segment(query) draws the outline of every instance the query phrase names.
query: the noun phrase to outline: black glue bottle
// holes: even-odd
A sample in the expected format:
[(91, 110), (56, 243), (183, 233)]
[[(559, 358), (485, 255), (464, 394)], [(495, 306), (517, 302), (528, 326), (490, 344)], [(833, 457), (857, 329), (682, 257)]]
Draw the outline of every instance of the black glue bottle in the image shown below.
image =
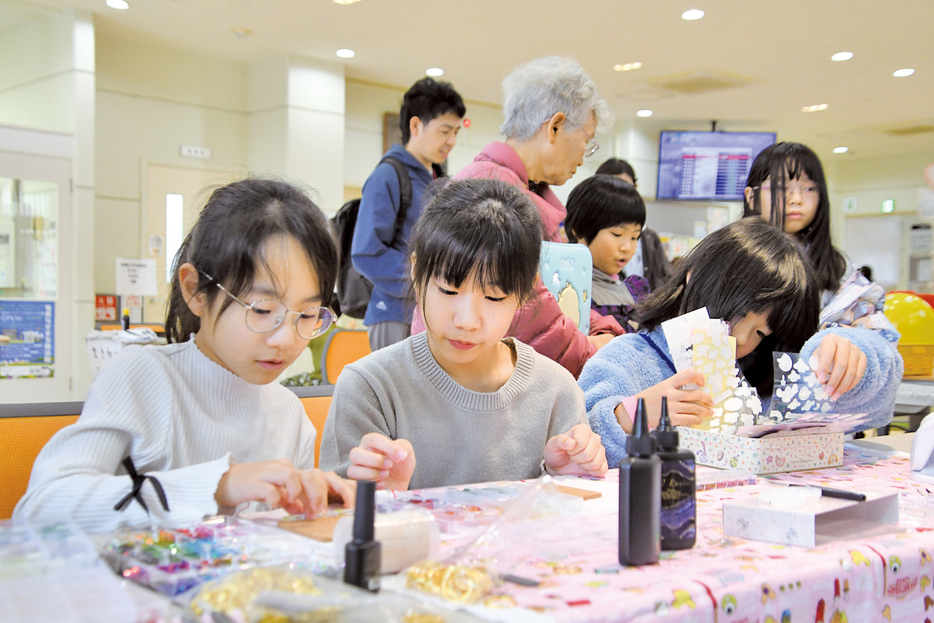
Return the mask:
[(656, 440), (658, 456), (661, 461), (661, 550), (666, 551), (688, 549), (694, 546), (696, 538), (695, 454), (688, 449), (679, 449), (679, 434), (676, 428), (672, 426), (668, 411), (667, 397), (662, 397), (660, 423), (654, 434)]
[(373, 592), (378, 592), (380, 586), (381, 544), (374, 539), (375, 527), (375, 497), (376, 483), (372, 481), (358, 481), (357, 486), (352, 539), (345, 547), (345, 559), (344, 582), (361, 587)]
[(656, 440), (650, 435), (644, 399), (640, 397), (633, 423), (632, 433), (628, 437), (626, 443), (627, 456), (621, 461), (619, 472), (619, 561), (622, 565), (635, 566), (658, 563), (660, 551), (661, 462), (656, 453)]

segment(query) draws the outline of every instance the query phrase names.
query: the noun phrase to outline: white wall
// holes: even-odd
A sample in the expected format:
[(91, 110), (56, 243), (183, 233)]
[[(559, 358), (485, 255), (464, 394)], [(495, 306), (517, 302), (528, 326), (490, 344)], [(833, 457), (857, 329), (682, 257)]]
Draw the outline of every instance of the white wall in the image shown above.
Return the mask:
[[(155, 45), (100, 35), (97, 39), (97, 113), (96, 136), (98, 155), (95, 176), (97, 216), (93, 235), (98, 242), (94, 257), (94, 286), (97, 293), (115, 292), (114, 257), (141, 257), (140, 229), (145, 163), (153, 162), (198, 168), (247, 168), (247, 69), (244, 64), (200, 56)], [(211, 160), (192, 159), (180, 155), (181, 144), (211, 148)]]

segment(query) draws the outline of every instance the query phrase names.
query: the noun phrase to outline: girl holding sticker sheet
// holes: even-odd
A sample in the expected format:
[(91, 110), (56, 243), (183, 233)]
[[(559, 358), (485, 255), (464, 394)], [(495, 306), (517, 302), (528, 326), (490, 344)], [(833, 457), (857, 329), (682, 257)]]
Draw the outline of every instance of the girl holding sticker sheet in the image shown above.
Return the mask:
[[(645, 398), (651, 425), (659, 423), (661, 397), (666, 395), (673, 425), (695, 425), (711, 415), (712, 397), (703, 389), (704, 375), (691, 369), (676, 373), (660, 323), (705, 306), (711, 318), (726, 320), (737, 345), (737, 359), (749, 383), (757, 387), (772, 384), (771, 353), (777, 351), (801, 352), (802, 358), (809, 359), (828, 332), (818, 332), (819, 293), (816, 281), (799, 245), (760, 219), (743, 219), (709, 235), (677, 265), (668, 283), (647, 298), (641, 309), (643, 329), (637, 334), (622, 335), (614, 339), (586, 364), (578, 382), (584, 391), (589, 420), (594, 431), (602, 437), (609, 465), (617, 465), (625, 453), (625, 441), (632, 425), (631, 415), (637, 398)], [(891, 370), (884, 367), (885, 361), (869, 360), (874, 373), (865, 375), (858, 389), (845, 393), (836, 405), (839, 412), (863, 411), (874, 395), (884, 394)], [(876, 413), (869, 426), (877, 426), (892, 416), (890, 411)], [(750, 360), (766, 360), (770, 363), (767, 370), (749, 365)], [(702, 386), (697, 390), (679, 389), (690, 382)]]

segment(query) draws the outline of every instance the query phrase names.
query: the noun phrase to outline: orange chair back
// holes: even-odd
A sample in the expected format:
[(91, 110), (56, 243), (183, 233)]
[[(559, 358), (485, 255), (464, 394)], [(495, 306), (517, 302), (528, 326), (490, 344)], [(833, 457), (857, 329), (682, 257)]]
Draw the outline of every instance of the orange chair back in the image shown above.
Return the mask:
[(58, 415), (54, 416), (38, 416), (6, 417), (0, 418), (0, 489), (0, 520), (10, 518), (15, 506), (26, 491), (34, 461), (40, 451), (57, 431), (68, 425), (72, 424), (78, 419), (78, 415)]
[(322, 353), (322, 378), (325, 383), (334, 384), (342, 370), (345, 366), (371, 353), (367, 332), (363, 330), (336, 330), (329, 334)]
[(332, 395), (317, 396), (299, 397), (307, 415), (316, 429), (314, 464), (318, 468), (322, 435), (332, 399)]

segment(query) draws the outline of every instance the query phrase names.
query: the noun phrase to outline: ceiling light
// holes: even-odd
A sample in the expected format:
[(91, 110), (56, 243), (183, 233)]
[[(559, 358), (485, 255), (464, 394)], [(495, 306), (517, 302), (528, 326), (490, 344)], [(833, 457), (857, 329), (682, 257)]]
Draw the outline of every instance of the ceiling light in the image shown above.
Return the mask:
[(845, 52), (839, 52), (832, 55), (831, 60), (834, 61), (843, 61), (850, 60), (854, 56), (852, 52), (848, 52), (844, 51)]
[(642, 67), (642, 62), (633, 62), (631, 63), (621, 64), (617, 64), (613, 66), (613, 70), (620, 72), (628, 71), (638, 69)]
[(352, 58), (355, 56), (355, 52), (350, 49), (339, 49), (336, 51), (336, 55), (341, 58)]
[(814, 105), (802, 107), (801, 111), (806, 113), (826, 110), (829, 106), (826, 104), (817, 104), (819, 105)]
[(433, 77), (441, 77), (444, 73), (443, 69), (435, 67), (433, 67), (426, 70), (426, 75)]
[(129, 3), (125, 0), (106, 0), (106, 5), (111, 8), (119, 10), (125, 10), (129, 8)]
[(840, 154), (845, 153), (848, 151), (848, 147), (842, 146), (840, 147), (836, 147), (833, 149), (833, 153)]
[(642, 110), (637, 111), (636, 115), (639, 117), (649, 117), (653, 115), (653, 110), (644, 109)]
[(231, 33), (237, 38), (241, 39), (251, 36), (252, 32), (249, 28), (241, 27), (236, 27), (231, 29)]
[(893, 74), (894, 77), (906, 77), (911, 75), (914, 73), (914, 69), (908, 68), (904, 68), (902, 69), (896, 70)]
[(345, 5), (350, 5), (360, 1), (361, 0), (333, 0), (336, 4)]
[(704, 11), (697, 9), (691, 9), (682, 13), (682, 19), (690, 21), (698, 20), (704, 17), (705, 14)]

